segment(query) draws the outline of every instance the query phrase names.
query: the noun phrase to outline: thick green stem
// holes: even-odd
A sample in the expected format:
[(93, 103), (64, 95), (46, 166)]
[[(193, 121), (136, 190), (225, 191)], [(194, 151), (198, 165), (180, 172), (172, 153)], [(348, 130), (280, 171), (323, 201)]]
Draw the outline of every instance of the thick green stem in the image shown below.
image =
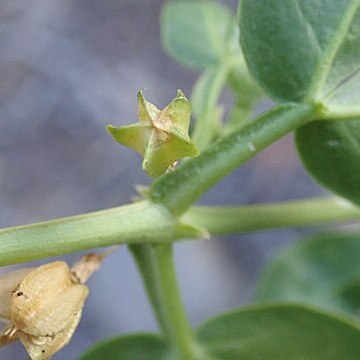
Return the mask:
[(340, 198), (315, 198), (305, 200), (291, 201), (279, 203), (225, 207), (196, 207), (189, 209), (182, 218), (184, 222), (190, 223), (206, 229), (211, 234), (227, 234), (256, 231), (268, 229), (307, 226), (319, 224), (348, 221), (358, 219), (360, 219), (360, 208), (353, 205)]
[(86, 249), (117, 244), (166, 242), (172, 240), (174, 228), (174, 219), (164, 207), (145, 201), (107, 210), (29, 225), (7, 228), (0, 230), (0, 266), (24, 262), (47, 257), (64, 254)]
[(309, 122), (316, 117), (316, 111), (312, 106), (304, 104), (287, 104), (278, 106), (262, 115), (244, 127), (225, 136), (217, 141), (197, 157), (180, 165), (175, 171), (164, 175), (154, 182), (150, 192), (150, 198), (155, 202), (165, 205), (173, 214), (180, 215), (206, 191), (237, 167), (251, 158), (266, 147), (287, 133)]
[[(174, 219), (163, 207), (143, 201), (133, 204), (106, 210), (19, 227), (7, 228), (0, 230), (0, 266), (29, 261), (91, 248), (117, 244), (145, 243), (149, 244), (169, 242), (174, 238), (189, 238), (197, 234), (187, 231), (187, 227), (182, 228), (176, 225)], [(203, 228), (211, 234), (225, 234), (294, 226), (306, 226), (331, 222), (336, 222), (360, 219), (360, 209), (343, 200), (336, 198), (316, 198), (312, 199), (273, 204), (246, 205), (235, 207), (195, 207), (188, 210), (181, 220), (199, 228)]]
[(179, 290), (177, 284), (175, 270), (173, 262), (172, 247), (170, 244), (160, 244), (154, 245), (140, 244), (130, 246), (142, 276), (144, 284), (155, 313), (160, 328), (164, 337), (171, 348), (176, 360), (196, 360), (202, 357), (201, 349), (197, 346), (181, 300)]

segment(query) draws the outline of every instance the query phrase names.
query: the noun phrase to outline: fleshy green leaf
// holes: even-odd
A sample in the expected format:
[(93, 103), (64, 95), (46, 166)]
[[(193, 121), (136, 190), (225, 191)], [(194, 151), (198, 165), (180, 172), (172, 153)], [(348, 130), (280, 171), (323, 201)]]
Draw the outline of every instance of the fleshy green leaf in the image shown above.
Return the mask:
[(241, 40), (245, 57), (251, 72), (268, 93), (276, 99), (295, 101), (307, 100), (321, 102), (327, 105), (331, 113), (331, 106), (343, 107), (351, 105), (359, 109), (360, 89), (360, 76), (355, 76), (360, 67), (360, 0), (287, 0), (242, 0), (240, 10), (240, 18)]
[(360, 351), (360, 327), (343, 319), (302, 306), (280, 305), (272, 306), (258, 306), (226, 314), (211, 320), (201, 327), (198, 334), (198, 338), (209, 354), (209, 359), (228, 360), (264, 360), (358, 360)]
[(79, 358), (79, 360), (97, 360), (101, 359), (106, 360), (160, 360), (166, 358), (167, 349), (165, 344), (158, 336), (150, 334), (136, 334), (132, 335), (106, 339), (96, 344), (84, 352)]
[(271, 262), (265, 270), (259, 285), (256, 299), (260, 301), (290, 301), (303, 302), (335, 310), (357, 312), (360, 308), (360, 268), (359, 264), (360, 254), (360, 234), (334, 234), (318, 236), (290, 247)]
[(360, 120), (345, 120), (343, 121), (320, 121), (314, 122), (296, 131), (296, 139), (297, 147), (303, 163), (305, 167), (318, 182), (337, 194), (357, 204), (360, 204)]
[(163, 45), (166, 51), (176, 60), (186, 66), (194, 68), (204, 68), (217, 62), (224, 57), (229, 48), (236, 46), (236, 42), (237, 32), (234, 14), (227, 8), (215, 2), (209, 1), (170, 1), (164, 5), (161, 17), (161, 28)]
[(124, 145), (132, 148), (141, 154), (144, 158), (142, 166), (145, 171), (152, 177), (157, 177), (166, 171), (171, 164), (184, 157), (190, 157), (198, 155), (198, 151), (196, 147), (190, 140), (188, 133), (191, 111), (189, 102), (181, 90), (178, 90), (176, 98), (171, 101), (169, 105), (162, 110), (157, 109), (153, 104), (145, 100), (141, 92), (138, 93), (138, 115), (140, 122), (127, 126), (120, 127), (109, 125), (106, 128), (116, 141)]

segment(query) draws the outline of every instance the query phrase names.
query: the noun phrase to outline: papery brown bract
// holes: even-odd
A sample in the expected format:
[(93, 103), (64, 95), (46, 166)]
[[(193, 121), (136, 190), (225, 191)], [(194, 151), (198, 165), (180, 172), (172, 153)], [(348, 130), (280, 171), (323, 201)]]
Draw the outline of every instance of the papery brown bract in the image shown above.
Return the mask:
[(88, 293), (87, 287), (73, 282), (70, 269), (66, 263), (58, 261), (47, 264), (39, 267), (27, 274), (13, 292), (11, 304), (11, 323), (19, 330), (31, 335), (40, 336), (54, 336), (64, 330), (82, 308)]

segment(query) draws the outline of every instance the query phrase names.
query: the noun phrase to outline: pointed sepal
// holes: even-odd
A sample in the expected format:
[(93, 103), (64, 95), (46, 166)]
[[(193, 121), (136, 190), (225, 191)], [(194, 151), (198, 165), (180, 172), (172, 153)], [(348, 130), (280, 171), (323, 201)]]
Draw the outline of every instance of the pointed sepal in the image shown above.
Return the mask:
[(141, 123), (136, 123), (136, 124), (125, 126), (117, 126), (107, 125), (106, 128), (107, 130), (117, 142), (133, 149), (139, 153), (144, 156), (152, 131), (151, 126)]
[(138, 110), (138, 116), (139, 120), (145, 122), (150, 123), (151, 121), (159, 116), (160, 110), (154, 105), (146, 100), (143, 95), (142, 91), (137, 92)]

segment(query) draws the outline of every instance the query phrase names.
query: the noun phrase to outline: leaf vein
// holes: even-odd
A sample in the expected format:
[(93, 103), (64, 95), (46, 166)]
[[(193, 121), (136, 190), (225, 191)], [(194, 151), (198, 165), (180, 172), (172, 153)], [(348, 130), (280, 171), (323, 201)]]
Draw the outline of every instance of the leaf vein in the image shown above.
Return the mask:
[(307, 101), (316, 101), (320, 100), (321, 94), (322, 89), (326, 80), (334, 60), (342, 43), (342, 41), (348, 32), (351, 25), (358, 9), (360, 5), (359, 0), (351, 0), (344, 14), (343, 19), (339, 23), (337, 29), (335, 29), (334, 34), (327, 48), (323, 53), (323, 56), (319, 60), (318, 64), (317, 69), (314, 74), (313, 80), (309, 88), (308, 94), (305, 99)]

